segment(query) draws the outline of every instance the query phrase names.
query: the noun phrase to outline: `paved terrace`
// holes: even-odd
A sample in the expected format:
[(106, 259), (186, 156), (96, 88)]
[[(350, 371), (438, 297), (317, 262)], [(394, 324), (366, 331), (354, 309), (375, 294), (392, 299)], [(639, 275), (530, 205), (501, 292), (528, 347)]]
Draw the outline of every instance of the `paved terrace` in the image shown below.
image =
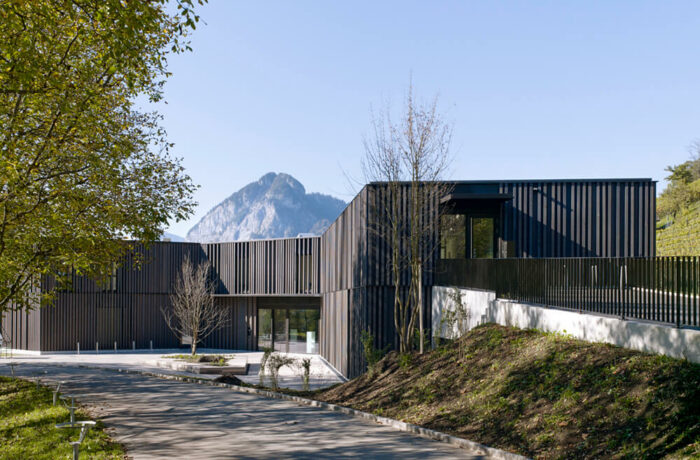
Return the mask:
[[(162, 379), (135, 374), (120, 373), (109, 369), (104, 356), (81, 355), (79, 360), (72, 357), (73, 362), (59, 368), (57, 359), (24, 359), (15, 369), (17, 376), (30, 377), (39, 372), (46, 372), (46, 378), (67, 380), (63, 394), (74, 394), (81, 403), (92, 406), (93, 415), (101, 419), (112, 432), (115, 439), (125, 445), (129, 456), (137, 459), (184, 458), (192, 459), (233, 458), (247, 459), (260, 458), (399, 458), (403, 459), (422, 458), (480, 458), (472, 452), (398, 431), (388, 427), (343, 414), (252, 394), (237, 392), (230, 389)], [(103, 369), (79, 368), (77, 364), (94, 364), (102, 360)], [(0, 374), (10, 375), (10, 368), (4, 358), (0, 363)], [(133, 361), (129, 366), (139, 367)]]
[[(172, 375), (195, 376), (200, 378), (213, 379), (219, 375), (200, 374), (178, 371), (163, 366), (164, 362), (170, 361), (163, 357), (173, 354), (189, 354), (189, 349), (159, 349), (151, 351), (139, 350), (135, 352), (118, 350), (117, 352), (106, 350), (96, 353), (92, 351), (77, 353), (62, 353), (30, 354), (19, 351), (12, 353), (11, 357), (4, 350), (0, 351), (0, 363), (6, 363), (10, 361), (18, 363), (33, 363), (47, 365), (71, 365), (145, 371)], [(296, 354), (286, 354), (290, 356), (299, 359), (310, 357), (312, 361), (310, 376), (310, 385), (312, 389), (321, 388), (345, 381), (345, 379), (322, 358), (318, 355)], [(236, 376), (249, 384), (259, 384), (260, 363), (263, 353), (246, 351), (210, 349), (198, 349), (198, 354), (214, 353), (219, 354), (234, 355), (233, 364), (247, 362), (249, 366), (248, 376)], [(302, 382), (299, 370), (282, 367), (278, 381), (280, 386), (288, 388), (302, 389)]]

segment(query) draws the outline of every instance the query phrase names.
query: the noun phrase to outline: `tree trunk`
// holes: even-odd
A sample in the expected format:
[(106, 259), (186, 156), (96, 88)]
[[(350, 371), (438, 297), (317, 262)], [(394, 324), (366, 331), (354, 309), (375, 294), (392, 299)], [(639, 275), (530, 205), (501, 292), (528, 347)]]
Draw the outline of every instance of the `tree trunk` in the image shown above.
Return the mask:
[(195, 332), (193, 332), (191, 339), (191, 352), (192, 356), (195, 356), (196, 355), (198, 340), (198, 334)]
[(422, 354), (424, 353), (424, 335), (423, 312), (422, 285), (422, 266), (419, 266), (419, 272), (418, 277), (419, 281), (418, 286), (418, 297), (419, 319), (419, 335), (420, 333), (419, 353)]

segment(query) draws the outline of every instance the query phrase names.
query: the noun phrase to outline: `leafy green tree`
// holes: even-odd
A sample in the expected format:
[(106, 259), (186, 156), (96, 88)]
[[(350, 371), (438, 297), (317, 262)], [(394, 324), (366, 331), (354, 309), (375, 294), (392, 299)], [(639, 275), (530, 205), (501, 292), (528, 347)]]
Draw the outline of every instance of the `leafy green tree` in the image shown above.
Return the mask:
[(687, 208), (695, 203), (700, 202), (700, 143), (696, 143), (690, 148), (694, 151), (691, 159), (681, 164), (665, 168), (670, 174), (666, 178), (669, 182), (669, 184), (659, 197), (657, 204), (657, 212), (661, 218), (674, 216), (680, 211)]
[(188, 35), (198, 21), (192, 0), (180, 0), (172, 6), (167, 0), (8, 0), (0, 2), (0, 310), (37, 305), (39, 283), (48, 275), (56, 277), (59, 284), (68, 282), (70, 272), (102, 278), (129, 246), (124, 239), (151, 241), (158, 237), (169, 220), (186, 218), (193, 210), (192, 194), (195, 187), (178, 160), (169, 154), (170, 145), (157, 113), (138, 110), (135, 99), (161, 100), (164, 81), (168, 77), (167, 56), (190, 49)]

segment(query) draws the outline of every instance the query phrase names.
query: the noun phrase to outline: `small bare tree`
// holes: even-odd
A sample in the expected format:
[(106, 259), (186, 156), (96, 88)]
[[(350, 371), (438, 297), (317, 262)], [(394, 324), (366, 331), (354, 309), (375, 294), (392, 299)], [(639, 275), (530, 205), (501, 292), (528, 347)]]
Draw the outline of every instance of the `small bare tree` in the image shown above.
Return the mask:
[[(364, 142), (365, 154), (362, 164), (364, 177), (367, 182), (384, 182), (388, 189), (388, 199), (381, 201), (382, 209), (373, 209), (374, 217), (369, 229), (377, 236), (385, 240), (390, 250), (390, 260), (394, 290), (394, 321), (401, 353), (409, 352), (417, 320), (420, 327), (420, 351), (424, 346), (422, 298), (423, 263), (433, 255), (439, 244), (435, 230), (435, 223), (440, 221), (440, 199), (450, 191), (450, 185), (443, 180), (450, 163), (450, 147), (452, 128), (437, 111), (437, 98), (426, 104), (415, 101), (413, 87), (409, 86), (402, 115), (397, 123), (392, 120), (391, 109), (388, 105), (379, 117), (373, 116), (371, 137)], [(407, 270), (409, 274), (408, 293), (402, 293), (401, 276)], [(408, 197), (405, 203), (402, 197), (406, 192)]]
[(266, 364), (267, 368), (269, 374), (272, 387), (276, 391), (279, 387), (279, 372), (282, 367), (286, 366), (292, 368), (297, 366), (297, 359), (287, 356), (281, 355), (277, 353), (272, 353), (269, 357)]
[[(471, 316), (469, 308), (464, 302), (460, 289), (455, 287), (451, 289), (448, 295), (449, 303), (443, 307), (441, 315), (440, 328), (440, 333), (444, 333), (446, 339), (457, 340), (465, 335), (469, 330), (469, 321)], [(459, 359), (462, 359), (464, 355), (464, 347), (459, 345)]]
[(187, 255), (183, 261), (180, 272), (177, 277), (174, 288), (174, 293), (170, 295), (172, 308), (161, 308), (162, 314), (168, 326), (178, 338), (187, 337), (191, 339), (191, 351), (192, 355), (196, 354), (198, 343), (203, 340), (214, 331), (228, 323), (228, 313), (226, 308), (216, 304), (213, 296), (214, 286), (209, 277), (210, 267), (209, 262), (204, 262), (195, 266)]

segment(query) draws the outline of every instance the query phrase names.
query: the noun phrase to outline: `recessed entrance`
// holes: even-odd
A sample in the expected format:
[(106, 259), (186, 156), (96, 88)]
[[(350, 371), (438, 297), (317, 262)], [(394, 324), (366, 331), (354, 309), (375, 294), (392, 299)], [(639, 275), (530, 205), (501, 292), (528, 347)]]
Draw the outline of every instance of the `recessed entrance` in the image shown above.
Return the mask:
[(291, 306), (269, 307), (258, 308), (258, 349), (271, 348), (276, 351), (294, 353), (318, 353), (318, 349), (320, 314), (320, 309)]

